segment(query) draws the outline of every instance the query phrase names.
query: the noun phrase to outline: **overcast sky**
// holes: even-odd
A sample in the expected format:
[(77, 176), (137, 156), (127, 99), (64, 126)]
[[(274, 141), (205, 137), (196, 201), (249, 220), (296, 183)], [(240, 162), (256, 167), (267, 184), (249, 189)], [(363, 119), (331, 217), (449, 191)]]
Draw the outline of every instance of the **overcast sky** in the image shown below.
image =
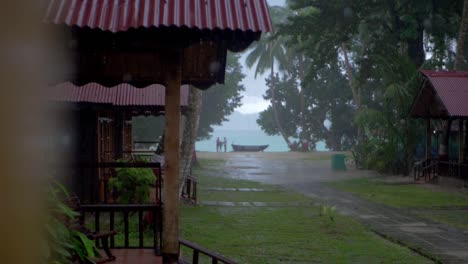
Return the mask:
[[(243, 82), (246, 89), (242, 94), (244, 97), (242, 101), (243, 105), (236, 110), (242, 113), (253, 113), (260, 112), (267, 108), (270, 102), (264, 100), (262, 96), (265, 92), (267, 88), (265, 84), (265, 79), (267, 76), (267, 74), (262, 75), (258, 75), (257, 78), (254, 78), (254, 68), (248, 69), (245, 65), (245, 59), (248, 51), (243, 54), (241, 58), (241, 62), (243, 65), (243, 71), (246, 76)], [(269, 5), (285, 5), (285, 0), (267, 0)]]

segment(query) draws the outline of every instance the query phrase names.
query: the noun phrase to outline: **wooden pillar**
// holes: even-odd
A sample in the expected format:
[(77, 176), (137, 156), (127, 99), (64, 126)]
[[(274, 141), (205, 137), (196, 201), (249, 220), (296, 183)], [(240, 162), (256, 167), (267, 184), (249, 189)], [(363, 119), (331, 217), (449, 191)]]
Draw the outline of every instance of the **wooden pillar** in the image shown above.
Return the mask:
[(464, 125), (464, 131), (465, 135), (464, 138), (465, 138), (464, 143), (464, 158), (463, 162), (465, 161), (466, 157), (465, 153), (468, 148), (468, 120), (466, 120)]
[(463, 162), (464, 158), (464, 131), (463, 119), (460, 118), (459, 121), (459, 153), (458, 162), (461, 163)]
[(115, 110), (113, 111), (114, 121), (114, 134), (113, 132), (114, 138), (113, 137), (114, 143), (114, 156), (115, 160), (121, 159), (123, 156), (123, 140), (124, 118), (123, 114), (121, 110)]
[(181, 61), (179, 52), (171, 52), (166, 58), (167, 65), (166, 72), (165, 114), (165, 137), (164, 141), (165, 157), (164, 173), (163, 192), (163, 226), (162, 237), (163, 241), (162, 245), (163, 263), (178, 263), (179, 243), (179, 203), (178, 195), (179, 179), (179, 163), (180, 153), (179, 149), (180, 141), (180, 98), (181, 76)]
[(431, 122), (430, 118), (427, 119), (426, 128), (426, 134), (425, 151), (425, 160), (430, 160), (431, 158), (431, 139), (432, 135), (431, 126)]

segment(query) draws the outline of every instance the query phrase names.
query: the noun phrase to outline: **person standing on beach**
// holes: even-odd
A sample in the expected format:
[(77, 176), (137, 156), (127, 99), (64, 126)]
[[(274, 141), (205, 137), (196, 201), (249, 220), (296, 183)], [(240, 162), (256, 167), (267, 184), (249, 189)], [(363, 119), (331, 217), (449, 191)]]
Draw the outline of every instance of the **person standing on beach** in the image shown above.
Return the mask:
[(305, 152), (309, 151), (309, 147), (308, 140), (305, 138), (303, 138), (302, 141), (302, 150)]
[(224, 139), (223, 143), (224, 147), (224, 152), (227, 152), (227, 140), (225, 136)]
[(220, 146), (220, 141), (219, 137), (217, 137), (216, 142), (216, 152), (219, 152)]

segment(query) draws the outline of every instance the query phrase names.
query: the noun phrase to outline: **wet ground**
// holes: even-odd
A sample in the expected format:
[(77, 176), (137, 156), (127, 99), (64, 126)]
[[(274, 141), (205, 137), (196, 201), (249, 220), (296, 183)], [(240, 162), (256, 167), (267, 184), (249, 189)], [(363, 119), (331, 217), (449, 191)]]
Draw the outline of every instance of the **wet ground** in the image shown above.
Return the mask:
[[(404, 245), (420, 253), (443, 263), (468, 263), (468, 232), (441, 224), (413, 215), (409, 212), (364, 200), (353, 195), (328, 187), (325, 182), (347, 179), (355, 177), (367, 177), (377, 175), (372, 172), (349, 169), (343, 172), (335, 172), (331, 170), (330, 160), (322, 158), (324, 154), (310, 155), (306, 156), (292, 153), (279, 154), (263, 153), (222, 153), (213, 155), (217, 158), (226, 159), (225, 172), (226, 177), (251, 180), (271, 184), (279, 185), (306, 195), (321, 203), (335, 206), (340, 213), (348, 215), (357, 219), (381, 236)], [(201, 157), (212, 154), (201, 153)]]

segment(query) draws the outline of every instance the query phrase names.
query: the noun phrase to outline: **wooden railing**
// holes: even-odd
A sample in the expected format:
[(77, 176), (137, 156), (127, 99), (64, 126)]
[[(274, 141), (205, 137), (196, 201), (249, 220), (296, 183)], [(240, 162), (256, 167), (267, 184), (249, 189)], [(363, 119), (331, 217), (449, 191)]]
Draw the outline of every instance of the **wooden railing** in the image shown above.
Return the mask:
[(200, 260), (200, 255), (203, 255), (211, 259), (211, 263), (215, 264), (216, 263), (236, 264), (236, 262), (218, 254), (210, 251), (192, 242), (183, 239), (179, 239), (179, 246), (183, 246), (188, 248), (192, 250), (192, 260), (193, 261), (189, 262), (186, 260), (182, 259), (181, 258), (180, 263), (187, 263), (198, 264)]
[(435, 160), (424, 160), (424, 161), (417, 162), (413, 168), (413, 170), (414, 180), (417, 181), (423, 177), (425, 182), (429, 182), (436, 179), (439, 174), (439, 161)]
[(429, 182), (434, 180), (440, 176), (444, 176), (454, 178), (460, 178), (468, 181), (468, 163), (459, 163), (458, 160), (438, 161), (440, 160), (426, 160), (416, 163), (413, 168), (414, 178), (416, 181), (424, 177), (424, 182)]
[(459, 163), (458, 160), (451, 160), (447, 161), (440, 161), (441, 166), (444, 166), (444, 169), (446, 176), (456, 178), (460, 178), (466, 180), (468, 180), (468, 164), (466, 163)]
[(126, 205), (120, 204), (96, 204), (94, 205), (81, 205), (79, 209), (81, 214), (81, 221), (89, 228), (96, 232), (109, 231), (116, 231), (118, 235), (110, 238), (110, 248), (150, 248), (154, 249), (156, 254), (160, 254), (161, 250), (162, 236), (162, 206), (154, 204), (130, 204)]
[(436, 180), (440, 173), (439, 170), (439, 162), (434, 160), (432, 160), (422, 169), (423, 175), (425, 182), (430, 182)]

